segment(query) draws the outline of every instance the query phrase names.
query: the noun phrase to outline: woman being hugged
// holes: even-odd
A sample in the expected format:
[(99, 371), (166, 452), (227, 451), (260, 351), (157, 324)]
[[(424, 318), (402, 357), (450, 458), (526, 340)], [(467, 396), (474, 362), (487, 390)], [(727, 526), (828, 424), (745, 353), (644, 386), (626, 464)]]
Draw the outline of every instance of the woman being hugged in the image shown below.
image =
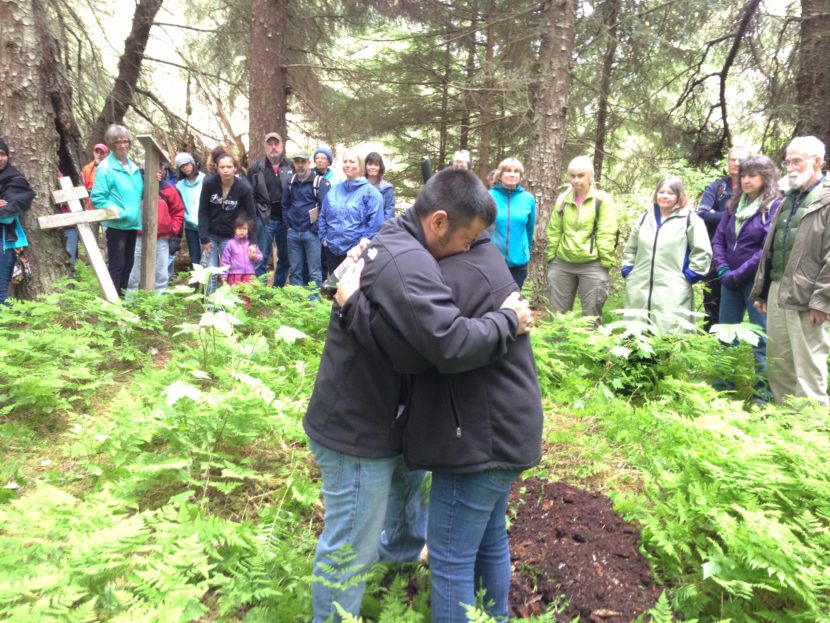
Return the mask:
[[(741, 190), (734, 194), (712, 240), (714, 267), (722, 284), (719, 317), (719, 322), (725, 324), (741, 323), (746, 311), (750, 322), (762, 328), (766, 329), (766, 315), (756, 309), (750, 296), (770, 224), (782, 200), (778, 185), (778, 171), (776, 166), (767, 156), (755, 155), (747, 158), (741, 162), (738, 177)], [(757, 372), (763, 373), (766, 367), (766, 341), (762, 336), (754, 349)]]
[(383, 196), (364, 176), (364, 160), (354, 149), (347, 149), (342, 156), (344, 174), (346, 178), (343, 182), (332, 186), (324, 199), (318, 221), (319, 238), (325, 249), (327, 269), (332, 273), (345, 258), (348, 251), (363, 238), (371, 238), (377, 233), (384, 221)]
[(366, 176), (368, 180), (381, 194), (383, 198), (384, 214), (384, 221), (393, 218), (395, 214), (395, 195), (394, 186), (384, 178), (385, 170), (385, 166), (381, 155), (376, 152), (371, 152), (365, 157)]
[(94, 209), (116, 208), (118, 215), (116, 219), (103, 221), (102, 225), (106, 228), (106, 236), (108, 263), (108, 270), (117, 290), (122, 293), (128, 288), (129, 278), (134, 262), (134, 256), (137, 236), (142, 226), (142, 205), (144, 185), (143, 174), (139, 167), (128, 155), (132, 141), (132, 134), (122, 125), (112, 124), (106, 131), (104, 137), (105, 142), (110, 149), (110, 153), (98, 166), (90, 198)]
[(505, 259), (516, 284), (521, 289), (527, 276), (529, 262), (536, 220), (536, 201), (532, 194), (524, 189), (520, 183), (524, 168), (520, 161), (514, 158), (507, 158), (500, 163), (495, 174), (496, 183), (489, 191), (497, 206), (497, 214), (492, 239)]
[(680, 319), (692, 322), (693, 298), (692, 285), (705, 276), (711, 263), (712, 251), (705, 224), (689, 207), (682, 180), (675, 176), (666, 176), (658, 182), (653, 198), (653, 209), (648, 210), (635, 222), (624, 248), (621, 273), (626, 280), (625, 297), (625, 309), (646, 309), (650, 321), (658, 330), (674, 332), (684, 329)]

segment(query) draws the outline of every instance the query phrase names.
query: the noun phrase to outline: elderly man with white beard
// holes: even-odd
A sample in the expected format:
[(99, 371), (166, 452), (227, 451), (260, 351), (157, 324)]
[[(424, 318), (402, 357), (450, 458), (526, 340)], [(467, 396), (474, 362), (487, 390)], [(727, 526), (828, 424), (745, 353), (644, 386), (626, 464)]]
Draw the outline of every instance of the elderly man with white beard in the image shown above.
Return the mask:
[(769, 381), (775, 400), (781, 403), (786, 396), (808, 397), (827, 406), (827, 364), (830, 341), (827, 330), (830, 306), (830, 181), (822, 173), (825, 145), (814, 136), (795, 137), (787, 147), (785, 162), (790, 188), (773, 221), (764, 248), (751, 297), (756, 300), (754, 307), (767, 314)]

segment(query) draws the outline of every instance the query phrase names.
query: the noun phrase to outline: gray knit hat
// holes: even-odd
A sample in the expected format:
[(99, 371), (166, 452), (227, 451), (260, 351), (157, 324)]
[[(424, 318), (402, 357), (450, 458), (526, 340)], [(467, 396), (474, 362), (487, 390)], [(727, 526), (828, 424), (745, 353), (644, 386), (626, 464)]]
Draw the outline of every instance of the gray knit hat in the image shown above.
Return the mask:
[(196, 163), (194, 158), (190, 154), (185, 152), (181, 152), (176, 155), (174, 160), (176, 168), (179, 169), (185, 165), (189, 163), (196, 167)]

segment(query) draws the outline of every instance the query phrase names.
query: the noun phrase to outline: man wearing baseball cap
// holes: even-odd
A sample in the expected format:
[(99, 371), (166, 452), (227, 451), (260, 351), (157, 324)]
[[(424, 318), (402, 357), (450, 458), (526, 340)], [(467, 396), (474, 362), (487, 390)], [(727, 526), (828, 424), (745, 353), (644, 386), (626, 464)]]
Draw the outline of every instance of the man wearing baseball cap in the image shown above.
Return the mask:
[(295, 172), (291, 177), (288, 184), (283, 186), (282, 202), (283, 218), (287, 231), (288, 250), (291, 272), (290, 285), (307, 285), (309, 279), (313, 281), (318, 288), (322, 285), (321, 260), (321, 247), (318, 235), (317, 220), (322, 203), (330, 187), (329, 181), (315, 171), (310, 165), (308, 152), (294, 153), (293, 160)]
[(286, 283), (289, 271), (289, 263), (287, 237), (287, 230), (283, 222), (282, 203), (283, 190), (293, 174), (293, 169), (284, 156), (284, 146), (282, 138), (277, 132), (270, 132), (265, 135), (263, 145), (264, 157), (254, 162), (248, 173), (248, 179), (252, 187), (257, 216), (258, 245), (262, 251), (263, 259), (255, 268), (255, 274), (259, 277), (265, 273), (268, 259), (271, 254), (272, 241), (277, 244), (277, 260), (274, 275), (274, 287), (283, 287)]

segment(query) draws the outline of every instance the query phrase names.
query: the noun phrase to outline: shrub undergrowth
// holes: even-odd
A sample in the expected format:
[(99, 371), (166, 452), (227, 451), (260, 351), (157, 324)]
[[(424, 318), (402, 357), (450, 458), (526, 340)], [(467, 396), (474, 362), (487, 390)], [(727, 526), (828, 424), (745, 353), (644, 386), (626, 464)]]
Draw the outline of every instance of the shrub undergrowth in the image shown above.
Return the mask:
[[(160, 297), (142, 292), (115, 306), (102, 301), (87, 270), (79, 265), (80, 279), (35, 302), (16, 302), (0, 315), (0, 619), (15, 621), (309, 621), (311, 560), (321, 517), (317, 476), (301, 425), (325, 337), (330, 307), (300, 288), (247, 287), (248, 309), (232, 291), (221, 287), (212, 301), (187, 285)], [(673, 613), (701, 621), (827, 621), (830, 610), (830, 475), (827, 413), (807, 405), (757, 406), (752, 403), (753, 366), (750, 346), (726, 347), (709, 335), (652, 336), (635, 322), (610, 323), (598, 331), (577, 316), (564, 315), (534, 329), (533, 341), (546, 408), (546, 458), (536, 472), (608, 489), (621, 513), (641, 525), (642, 549), (667, 592), (644, 620), (670, 621)], [(428, 578), (420, 569), (370, 573), (364, 616), (373, 621), (428, 621)], [(728, 395), (712, 390), (714, 380), (727, 380), (737, 388)], [(470, 620), (490, 621), (480, 610), (471, 609)], [(407, 588), (411, 580), (421, 588), (414, 598)]]

